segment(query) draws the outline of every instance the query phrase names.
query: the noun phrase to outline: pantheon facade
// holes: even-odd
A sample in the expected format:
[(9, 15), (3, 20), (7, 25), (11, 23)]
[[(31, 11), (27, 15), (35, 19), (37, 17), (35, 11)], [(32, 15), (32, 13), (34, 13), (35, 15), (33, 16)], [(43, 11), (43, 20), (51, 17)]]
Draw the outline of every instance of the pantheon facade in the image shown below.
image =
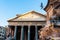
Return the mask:
[(9, 33), (13, 36), (11, 37), (15, 39), (13, 40), (38, 40), (39, 38), (39, 37), (38, 33), (39, 35), (38, 31), (42, 28), (43, 28), (46, 23), (46, 15), (44, 15), (38, 12), (34, 11), (29, 11), (31, 12), (27, 12), (23, 14), (17, 14), (16, 17), (9, 19), (8, 21)]

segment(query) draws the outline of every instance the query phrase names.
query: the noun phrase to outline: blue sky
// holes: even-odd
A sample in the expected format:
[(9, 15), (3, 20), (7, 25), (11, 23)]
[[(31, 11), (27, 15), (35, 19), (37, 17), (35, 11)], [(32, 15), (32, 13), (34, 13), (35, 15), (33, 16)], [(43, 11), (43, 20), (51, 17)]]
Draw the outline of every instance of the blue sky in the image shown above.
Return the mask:
[(10, 18), (12, 18), (16, 16), (16, 14), (22, 14), (29, 11), (34, 10), (41, 13), (45, 14), (46, 12), (42, 9), (41, 9), (40, 5), (42, 1), (44, 8), (47, 4), (47, 1), (49, 0), (0, 0), (0, 26), (4, 26), (8, 25), (7, 20)]

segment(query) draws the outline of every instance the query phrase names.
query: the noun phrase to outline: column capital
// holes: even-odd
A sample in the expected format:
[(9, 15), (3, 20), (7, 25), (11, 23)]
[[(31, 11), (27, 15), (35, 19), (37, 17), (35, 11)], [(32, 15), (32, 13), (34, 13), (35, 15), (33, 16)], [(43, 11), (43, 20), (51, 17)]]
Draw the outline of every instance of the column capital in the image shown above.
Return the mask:
[(17, 27), (17, 25), (14, 26)]
[(37, 25), (35, 25), (35, 28), (37, 28)]
[(31, 25), (28, 25), (29, 28)]
[(24, 25), (21, 25), (21, 27), (24, 27)]
[(34, 25), (37, 26), (39, 25)]

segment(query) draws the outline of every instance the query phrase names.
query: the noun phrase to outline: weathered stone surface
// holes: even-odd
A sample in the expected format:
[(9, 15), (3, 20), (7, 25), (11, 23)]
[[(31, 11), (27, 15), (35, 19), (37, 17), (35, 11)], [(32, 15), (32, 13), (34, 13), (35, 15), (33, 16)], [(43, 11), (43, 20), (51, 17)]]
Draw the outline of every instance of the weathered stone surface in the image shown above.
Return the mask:
[(51, 27), (47, 27), (41, 28), (43, 29), (39, 32), (39, 36), (40, 40), (46, 40), (50, 38), (52, 39), (54, 37), (60, 37), (60, 28), (54, 28), (52, 25)]
[[(60, 17), (60, 0), (49, 0), (49, 2), (46, 8), (45, 9), (47, 13), (47, 21), (46, 21), (46, 26), (45, 27), (41, 29), (41, 31), (39, 31), (39, 38), (40, 38), (40, 40), (47, 40), (47, 39), (50, 40), (51, 37), (51, 40), (52, 40), (53, 37), (57, 38), (56, 37), (60, 37), (60, 26), (58, 25), (56, 27), (54, 25), (56, 25), (59, 22), (60, 19), (59, 18)], [(57, 23), (56, 24), (52, 22), (51, 22), (51, 20), (54, 20), (55, 22), (57, 21)], [(54, 16), (56, 17), (54, 18)], [(53, 24), (52, 26), (51, 24)], [(55, 20), (57, 20), (55, 21)], [(59, 26), (59, 27), (58, 27)], [(59, 40), (60, 40), (60, 39)]]

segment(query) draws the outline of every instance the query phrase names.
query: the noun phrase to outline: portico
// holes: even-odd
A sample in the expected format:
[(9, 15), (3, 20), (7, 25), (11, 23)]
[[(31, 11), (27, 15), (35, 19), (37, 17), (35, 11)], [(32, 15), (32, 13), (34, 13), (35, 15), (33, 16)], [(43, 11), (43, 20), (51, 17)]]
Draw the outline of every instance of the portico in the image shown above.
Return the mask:
[[(9, 32), (13, 35), (11, 36), (14, 37), (14, 40), (38, 40), (39, 38), (38, 34), (38, 30), (40, 30), (43, 26), (44, 25), (45, 25), (46, 20), (46, 16), (41, 14), (34, 11), (30, 11), (32, 12), (28, 12), (28, 13), (24, 15), (20, 15), (19, 17), (19, 15), (16, 17), (12, 19), (8, 20), (9, 25), (7, 26), (9, 27), (11, 31)], [(28, 17), (28, 15), (29, 15), (29, 16)]]

